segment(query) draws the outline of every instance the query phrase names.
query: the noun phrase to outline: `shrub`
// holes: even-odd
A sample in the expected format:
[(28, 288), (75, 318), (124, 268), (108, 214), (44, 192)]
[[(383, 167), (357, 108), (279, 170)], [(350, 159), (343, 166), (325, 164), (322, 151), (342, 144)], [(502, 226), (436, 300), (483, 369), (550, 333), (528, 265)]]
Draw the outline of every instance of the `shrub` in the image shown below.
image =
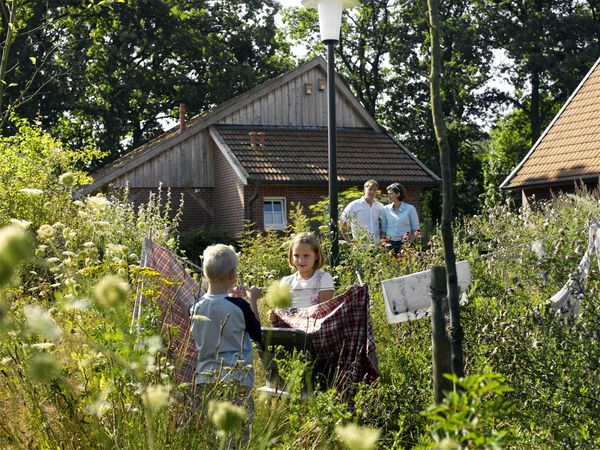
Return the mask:
[(189, 230), (181, 233), (179, 237), (179, 245), (178, 245), (180, 252), (197, 265), (201, 265), (201, 257), (205, 248), (211, 245), (219, 243), (230, 245), (235, 245), (236, 241), (227, 232), (213, 229), (196, 228), (198, 229)]

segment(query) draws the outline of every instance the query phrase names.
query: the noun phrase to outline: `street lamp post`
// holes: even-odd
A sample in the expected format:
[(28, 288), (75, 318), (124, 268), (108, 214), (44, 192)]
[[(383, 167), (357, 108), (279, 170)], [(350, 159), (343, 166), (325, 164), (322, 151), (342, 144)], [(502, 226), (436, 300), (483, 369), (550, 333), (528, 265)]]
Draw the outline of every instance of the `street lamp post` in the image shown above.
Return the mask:
[(321, 37), (322, 42), (327, 45), (327, 80), (328, 102), (328, 159), (329, 189), (329, 202), (330, 218), (329, 229), (331, 241), (330, 263), (332, 267), (337, 266), (339, 259), (339, 249), (338, 238), (339, 234), (338, 221), (338, 192), (336, 150), (336, 119), (335, 96), (335, 76), (334, 47), (339, 39), (340, 33), (342, 13), (343, 9), (352, 8), (358, 4), (358, 0), (301, 0), (304, 7), (318, 9)]

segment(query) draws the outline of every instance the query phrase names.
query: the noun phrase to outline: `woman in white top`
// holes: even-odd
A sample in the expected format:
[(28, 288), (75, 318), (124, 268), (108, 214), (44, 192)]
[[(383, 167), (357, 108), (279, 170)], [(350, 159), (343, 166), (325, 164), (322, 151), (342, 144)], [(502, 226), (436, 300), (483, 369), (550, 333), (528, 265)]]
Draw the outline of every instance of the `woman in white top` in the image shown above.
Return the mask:
[(288, 276), (282, 278), (282, 281), (290, 285), (292, 292), (292, 308), (305, 308), (325, 301), (333, 298), (334, 290), (334, 284), (332, 276), (328, 273), (321, 270), (324, 262), (324, 257), (319, 241), (313, 233), (304, 232), (295, 235), (290, 245), (288, 252), (288, 261), (291, 268), (296, 270), (296, 272)]

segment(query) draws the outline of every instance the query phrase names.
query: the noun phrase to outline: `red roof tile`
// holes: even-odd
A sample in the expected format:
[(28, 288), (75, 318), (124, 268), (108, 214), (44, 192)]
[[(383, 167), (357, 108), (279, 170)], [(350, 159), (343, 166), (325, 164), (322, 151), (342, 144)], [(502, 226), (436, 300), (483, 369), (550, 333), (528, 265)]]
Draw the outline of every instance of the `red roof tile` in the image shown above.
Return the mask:
[[(219, 125), (214, 127), (248, 174), (251, 180), (261, 182), (298, 183), (323, 183), (328, 181), (328, 137), (326, 128), (316, 127), (272, 127)], [(388, 135), (364, 128), (337, 129), (337, 169), (339, 182), (346, 184), (360, 184), (371, 177), (383, 184), (387, 182), (401, 182), (406, 184), (429, 185), (438, 185), (438, 179)], [(265, 132), (265, 147), (251, 147), (249, 132)]]
[(600, 176), (600, 67), (599, 60), (566, 104), (546, 130), (544, 134), (517, 168), (503, 183), (502, 188), (512, 188), (539, 185), (549, 185), (576, 180), (594, 178)]

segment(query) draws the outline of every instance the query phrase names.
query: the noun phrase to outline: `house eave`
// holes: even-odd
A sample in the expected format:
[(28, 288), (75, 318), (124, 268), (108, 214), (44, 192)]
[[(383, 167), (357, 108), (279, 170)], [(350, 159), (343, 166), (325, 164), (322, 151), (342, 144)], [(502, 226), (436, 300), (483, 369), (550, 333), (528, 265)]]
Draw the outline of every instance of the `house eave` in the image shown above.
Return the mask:
[(533, 188), (549, 188), (559, 186), (563, 186), (569, 184), (580, 182), (588, 182), (596, 180), (600, 180), (600, 174), (591, 174), (582, 176), (570, 177), (553, 180), (544, 179), (527, 181), (527, 182), (515, 185), (501, 186), (500, 188), (504, 190), (513, 190)]

